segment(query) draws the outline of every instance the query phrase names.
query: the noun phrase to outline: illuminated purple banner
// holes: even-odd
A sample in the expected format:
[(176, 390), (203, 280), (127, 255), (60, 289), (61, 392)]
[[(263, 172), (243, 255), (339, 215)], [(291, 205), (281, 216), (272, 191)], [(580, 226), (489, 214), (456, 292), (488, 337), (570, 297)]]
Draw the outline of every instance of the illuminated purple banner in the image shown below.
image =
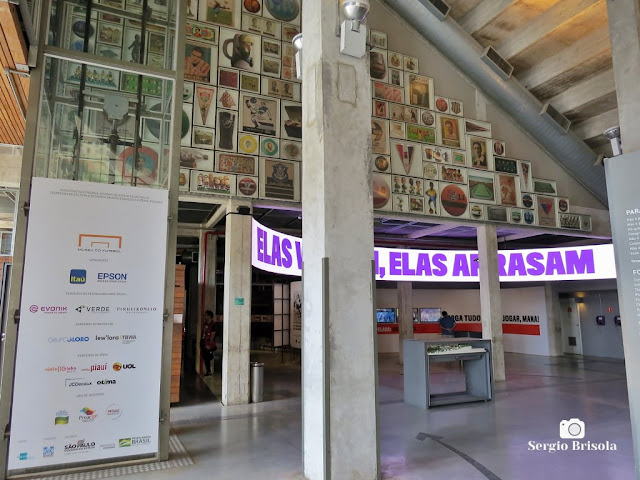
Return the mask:
[[(557, 281), (572, 280), (588, 280), (616, 278), (613, 245), (602, 245), (579, 247), (521, 250), (505, 250), (498, 253), (500, 281), (505, 282)], [(377, 280), (427, 282), (479, 282), (478, 273), (479, 267), (477, 251), (394, 249), (376, 247), (374, 251)], [(302, 239), (277, 232), (261, 225), (253, 219), (252, 230), (252, 266), (270, 272), (295, 276), (301, 276), (302, 266)]]

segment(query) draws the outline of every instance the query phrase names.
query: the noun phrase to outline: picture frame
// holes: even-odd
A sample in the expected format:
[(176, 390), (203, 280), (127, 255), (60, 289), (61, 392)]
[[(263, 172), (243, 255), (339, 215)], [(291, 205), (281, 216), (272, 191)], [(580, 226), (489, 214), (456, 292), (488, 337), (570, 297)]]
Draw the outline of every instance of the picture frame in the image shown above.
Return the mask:
[(434, 145), (428, 145), (423, 147), (423, 160), (432, 161), (437, 163), (452, 164), (452, 153), (451, 149)]
[(260, 198), (268, 198), (298, 202), (300, 201), (300, 162), (290, 161), (280, 159), (264, 158), (260, 158)]
[(280, 58), (268, 57), (262, 58), (261, 74), (265, 76), (280, 78), (281, 72), (282, 63)]
[(404, 108), (404, 121), (408, 123), (418, 124), (419, 122), (419, 111), (421, 110), (416, 107), (412, 107), (406, 106)]
[(458, 218), (462, 219), (469, 218), (469, 204), (468, 189), (467, 185), (442, 182), (440, 182), (440, 203), (441, 207), (440, 212), (442, 217)]
[(390, 156), (374, 154), (372, 160), (372, 167), (374, 172), (387, 173), (391, 173), (391, 165)]
[(274, 135), (285, 139), (302, 141), (302, 103), (281, 100), (281, 120), (282, 126), (281, 131), (281, 135)]
[(237, 175), (237, 195), (241, 197), (245, 197), (258, 198), (259, 188), (259, 179), (257, 176)]
[(536, 195), (526, 192), (521, 192), (521, 205), (523, 208), (530, 209), (535, 209), (536, 207)]
[(261, 93), (265, 95), (278, 97), (282, 99), (298, 102), (301, 100), (301, 84), (270, 77), (263, 76), (261, 80)]
[(400, 103), (404, 103), (404, 89), (399, 87), (392, 86), (379, 81), (373, 81), (372, 86), (373, 98), (378, 99), (385, 100), (391, 102)]
[(580, 216), (581, 220), (581, 230), (584, 231), (591, 232), (592, 230), (592, 217), (589, 215), (582, 215)]
[(437, 143), (449, 147), (458, 149), (465, 148), (464, 142), (465, 140), (462, 131), (462, 123), (459, 117), (441, 114), (436, 114), (437, 126)]
[(238, 136), (238, 152), (243, 154), (250, 155), (258, 155), (260, 147), (260, 137), (257, 135), (245, 133), (240, 133)]
[(555, 197), (543, 195), (536, 195), (536, 209), (538, 224), (539, 226), (556, 228), (558, 225), (557, 198)]
[(284, 42), (291, 43), (294, 37), (301, 32), (299, 25), (292, 25), (285, 23), (282, 26), (282, 39)]
[(452, 159), (451, 163), (455, 165), (463, 166), (467, 167), (467, 155), (466, 151), (462, 150), (452, 150)]
[(185, 40), (184, 80), (205, 83), (210, 83), (212, 76), (212, 72), (215, 72), (217, 68), (217, 56), (214, 51), (214, 47), (210, 45)]
[(296, 141), (280, 139), (280, 148), (281, 158), (291, 160), (298, 161), (302, 161), (302, 143)]
[(376, 30), (369, 30), (369, 39), (370, 43), (374, 48), (383, 49), (387, 50), (387, 33)]
[(243, 155), (235, 153), (220, 152), (216, 152), (215, 157), (215, 171), (222, 173), (229, 173), (243, 175), (258, 175), (258, 156), (253, 156)]
[(486, 220), (485, 210), (485, 206), (475, 203), (470, 202), (469, 207), (470, 219), (475, 220), (482, 221)]
[(425, 180), (425, 211), (424, 213), (429, 215), (440, 216), (440, 185), (438, 181), (432, 180)]
[(577, 230), (581, 230), (581, 215), (577, 214), (561, 213), (559, 215), (559, 227), (565, 229)]
[(402, 87), (404, 86), (404, 74), (402, 70), (392, 68), (388, 68), (388, 80), (390, 84), (395, 86)]
[(523, 220), (525, 225), (535, 225), (536, 223), (536, 211), (534, 210), (525, 209), (524, 211), (523, 209)]
[(372, 80), (388, 83), (388, 76), (389, 75), (388, 68), (387, 51), (375, 48), (373, 48), (369, 51), (370, 63), (370, 76)]
[(439, 167), (439, 177), (441, 181), (452, 183), (456, 183), (467, 184), (467, 169), (463, 167), (453, 166), (449, 164), (440, 164)]
[(242, 12), (244, 12), (255, 15), (263, 15), (263, 0), (253, 0), (248, 2), (242, 2)]
[(445, 97), (439, 96), (435, 96), (434, 106), (434, 110), (438, 113), (442, 114), (446, 114), (450, 113), (449, 104), (449, 99)]
[(509, 223), (516, 224), (522, 224), (523, 222), (523, 210), (520, 208), (510, 208), (509, 211)]
[[(249, 32), (256, 33), (263, 36), (279, 40), (282, 39), (289, 42), (292, 40), (282, 38), (283, 32), (283, 25), (282, 23), (258, 16), (242, 13), (242, 30)], [(298, 26), (293, 28), (295, 28), (299, 30)]]
[[(185, 27), (185, 36), (187, 39), (196, 40), (196, 41), (210, 43), (214, 45), (218, 45), (219, 39), (219, 27), (205, 23), (188, 20)], [(155, 35), (161, 39), (162, 39), (162, 46), (158, 41), (157, 45), (163, 50), (152, 52), (155, 53), (164, 53), (164, 36), (154, 33), (150, 35), (150, 39), (149, 43), (151, 49), (151, 35)]]
[(290, 8), (286, 9), (277, 8), (280, 2), (265, 2), (263, 11), (262, 13), (265, 19), (271, 19), (280, 22), (285, 22), (299, 27), (301, 20), (301, 0), (292, 0)]
[(494, 167), (496, 172), (501, 172), (515, 175), (519, 175), (519, 164), (518, 160), (508, 158), (500, 156), (494, 156)]
[(569, 198), (565, 197), (558, 197), (558, 202), (557, 206), (558, 208), (558, 212), (561, 214), (568, 214), (570, 211), (570, 203)]
[(261, 91), (261, 79), (260, 75), (254, 74), (248, 72), (242, 71), (240, 75), (239, 89), (245, 91), (256, 93), (265, 93)]
[(435, 127), (436, 125), (436, 113), (430, 110), (424, 109), (420, 109), (420, 124), (427, 126), (430, 126)]
[[(120, 82), (120, 71), (99, 67), (97, 67), (92, 70), (88, 68), (85, 77), (85, 87), (92, 87), (110, 90), (118, 90)], [(65, 77), (66, 82), (74, 84), (81, 84), (82, 69), (81, 65), (77, 63), (69, 61), (67, 65), (67, 73)], [(137, 92), (137, 76), (134, 76), (136, 80), (135, 88)]]
[(502, 140), (493, 139), (493, 154), (499, 156), (505, 156), (506, 154), (506, 145), (504, 141)]
[(198, 15), (198, 0), (187, 0), (187, 10), (186, 14), (187, 18), (192, 19), (196, 19)]
[(388, 102), (382, 100), (372, 99), (372, 115), (379, 118), (385, 118), (385, 119), (389, 117), (389, 106)]
[(394, 103), (387, 102), (389, 107), (389, 114), (388, 119), (395, 121), (400, 121), (405, 122), (405, 105)]
[(190, 169), (180, 168), (179, 171), (179, 191), (189, 191), (190, 171)]
[(424, 126), (417, 124), (412, 124), (408, 123), (406, 126), (406, 136), (407, 140), (433, 144), (436, 143), (436, 129), (429, 127)]
[(193, 101), (194, 108), (193, 113), (193, 126), (204, 126), (212, 128), (216, 126), (217, 94), (217, 87), (203, 84), (194, 84)]
[(453, 99), (449, 99), (449, 113), (457, 116), (462, 117), (464, 116), (464, 105), (462, 101)]
[[(192, 124), (193, 104), (183, 103), (183, 112), (182, 116), (184, 121), (181, 126), (182, 127), (181, 134), (181, 146), (191, 146), (192, 140)], [(158, 123), (155, 124), (158, 125)]]
[(556, 181), (552, 180), (548, 180), (536, 178), (533, 178), (533, 189), (534, 193), (546, 195), (552, 195), (557, 196), (557, 186)]
[(413, 73), (405, 72), (405, 87), (407, 90), (407, 104), (419, 107), (425, 109), (433, 110), (434, 100), (434, 83), (432, 78)]
[(239, 89), (240, 74), (239, 70), (221, 67), (218, 67), (218, 79), (217, 84), (222, 87), (226, 87), (234, 89)]
[(509, 220), (509, 208), (502, 206), (488, 205), (484, 208), (486, 208), (486, 217), (487, 221), (500, 222), (507, 223)]
[(260, 35), (253, 34), (225, 28), (220, 28), (219, 41), (219, 46), (218, 65), (227, 68), (233, 68), (257, 74), (261, 71), (261, 61), (262, 45)]
[(229, 0), (224, 3), (224, 8), (217, 7), (216, 9), (215, 4), (210, 4), (210, 2), (204, 0), (199, 2), (199, 6), (198, 19), (208, 23), (212, 23), (235, 29), (239, 29), (241, 26), (241, 15), (240, 0)]
[(527, 161), (519, 160), (519, 167), (521, 187), (521, 192), (533, 192), (532, 162)]
[(404, 66), (404, 70), (407, 72), (418, 74), (419, 72), (419, 66), (418, 59), (415, 57), (404, 55), (403, 54)]
[(199, 148), (182, 147), (180, 153), (180, 167), (185, 168), (212, 171), (214, 170), (214, 152), (210, 150), (199, 149)]
[(372, 144), (372, 153), (379, 154), (388, 155), (390, 147), (389, 141), (390, 135), (389, 128), (389, 121), (376, 118), (371, 118)]
[[(491, 123), (482, 121), (469, 118), (465, 118), (465, 134), (474, 136), (478, 137), (491, 138), (492, 136)], [(493, 152), (492, 148), (489, 149)]]
[(397, 141), (390, 141), (391, 159), (391, 173), (401, 175), (416, 177), (421, 177), (423, 168), (420, 146), (414, 143)]
[(469, 198), (471, 202), (486, 204), (495, 204), (497, 195), (496, 196), (495, 176), (492, 172), (488, 172), (480, 170), (469, 169), (468, 172)]
[(409, 212), (412, 213), (423, 214), (425, 206), (425, 199), (423, 196), (419, 196), (409, 195)]
[(423, 161), (423, 177), (427, 180), (439, 180), (439, 171), (438, 164), (434, 162), (427, 161)]
[(230, 89), (225, 87), (218, 87), (217, 92), (217, 108), (232, 110), (239, 110), (239, 90)]
[(255, 94), (247, 92), (240, 92), (239, 99), (239, 131), (243, 132), (276, 137), (280, 137), (280, 100), (275, 98)]
[(389, 121), (389, 131), (390, 129), (389, 136), (390, 138), (401, 139), (405, 139), (406, 131), (405, 127), (406, 123), (402, 122), (394, 121)]
[(401, 175), (392, 175), (392, 194), (404, 194), (421, 195), (424, 193), (423, 188), (423, 179), (421, 178), (410, 177)]
[(96, 38), (98, 43), (105, 44), (118, 47), (122, 47), (123, 35), (123, 27), (124, 26), (109, 22), (105, 22), (99, 21), (97, 24), (97, 31)]
[(392, 211), (391, 183), (391, 175), (387, 174), (375, 173), (372, 174), (372, 186), (373, 206), (374, 210)]
[(237, 181), (236, 174), (218, 173), (196, 170), (191, 170), (190, 191), (194, 193), (220, 194), (228, 196), (236, 196)]
[(238, 121), (239, 111), (217, 109), (216, 114), (216, 142), (215, 146), (216, 150), (220, 150), (230, 152), (237, 152), (237, 136), (239, 119)]
[(271, 137), (260, 137), (260, 156), (278, 158), (280, 157), (280, 148), (279, 139)]
[(404, 59), (402, 54), (396, 52), (388, 51), (388, 64), (390, 68), (398, 69), (399, 70), (404, 70)]
[(409, 213), (409, 196), (405, 194), (398, 194), (394, 193), (392, 196), (393, 211), (403, 213)]
[(194, 125), (192, 128), (192, 146), (196, 148), (202, 148), (213, 149), (215, 145), (215, 129), (207, 127)]
[(499, 204), (512, 207), (519, 207), (520, 195), (520, 185), (518, 177), (514, 175), (504, 174), (500, 173), (496, 175), (496, 182), (498, 193)]
[(466, 137), (467, 146), (466, 150), (467, 150), (469, 166), (473, 168), (485, 170), (494, 170), (493, 158), (492, 153), (490, 139), (483, 137), (469, 136), (468, 134)]

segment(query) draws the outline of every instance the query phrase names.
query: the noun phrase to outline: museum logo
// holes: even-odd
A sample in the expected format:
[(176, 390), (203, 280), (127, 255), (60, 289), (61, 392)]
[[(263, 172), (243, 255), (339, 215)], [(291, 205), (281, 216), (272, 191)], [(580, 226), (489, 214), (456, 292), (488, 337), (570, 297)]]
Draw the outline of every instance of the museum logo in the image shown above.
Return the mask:
[(89, 252), (104, 253), (117, 254), (121, 253), (122, 247), (122, 236), (110, 235), (79, 234), (78, 239), (77, 250), (83, 252)]
[(608, 441), (600, 442), (585, 441), (585, 423), (577, 418), (572, 418), (568, 420), (562, 420), (559, 425), (559, 435), (561, 439), (566, 441), (559, 440), (555, 442), (537, 442), (532, 440), (528, 442), (528, 451), (542, 451), (552, 453), (567, 451), (617, 451), (617, 445), (613, 442)]

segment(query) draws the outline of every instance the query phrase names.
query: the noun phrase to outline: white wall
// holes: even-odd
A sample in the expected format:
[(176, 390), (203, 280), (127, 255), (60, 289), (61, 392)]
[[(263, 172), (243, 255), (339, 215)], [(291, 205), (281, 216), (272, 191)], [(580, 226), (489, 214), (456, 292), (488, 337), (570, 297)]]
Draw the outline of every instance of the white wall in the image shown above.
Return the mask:
[[(534, 315), (540, 318), (540, 336), (529, 335), (504, 334), (504, 348), (506, 352), (542, 355), (549, 355), (548, 326), (545, 299), (544, 287), (519, 288), (501, 289), (503, 315)], [(451, 290), (419, 289), (413, 288), (413, 308), (421, 308), (430, 307), (445, 310), (451, 315), (480, 315), (480, 297), (478, 289)], [(376, 298), (377, 308), (398, 308), (397, 289), (377, 289)], [(378, 334), (378, 348), (380, 353), (398, 352), (399, 336), (392, 334)], [(428, 337), (417, 334), (415, 338)]]
[[(394, 12), (379, 0), (374, 0), (367, 21), (369, 28), (387, 33), (389, 50), (418, 57), (420, 74), (434, 78), (435, 94), (463, 101), (464, 113), (466, 117), (477, 118), (475, 88), (469, 80), (455, 69), (436, 49)], [(574, 178), (539, 146), (512, 120), (496, 106), (489, 104), (486, 109), (487, 119), (492, 125), (492, 133), (495, 138), (506, 141), (506, 154), (510, 157), (531, 161), (534, 177), (556, 180), (560, 196), (569, 197), (571, 205), (601, 209), (605, 208), (601, 202), (591, 194)]]
[[(615, 325), (613, 316), (620, 315), (617, 291), (604, 291), (602, 292), (588, 292), (584, 298), (584, 303), (579, 304), (580, 321), (583, 346), (583, 355), (589, 356), (624, 359), (621, 327)], [(596, 318), (599, 314), (605, 316), (605, 325), (596, 325)], [(609, 307), (612, 311), (608, 311)]]

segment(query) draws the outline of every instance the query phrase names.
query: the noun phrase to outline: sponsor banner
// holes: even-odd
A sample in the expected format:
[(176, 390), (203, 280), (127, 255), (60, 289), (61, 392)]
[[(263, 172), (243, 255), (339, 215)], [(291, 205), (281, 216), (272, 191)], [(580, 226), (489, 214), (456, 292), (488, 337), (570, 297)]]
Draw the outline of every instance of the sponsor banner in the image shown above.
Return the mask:
[[(540, 336), (540, 324), (512, 323), (503, 322), (503, 334), (529, 335)], [(438, 323), (415, 323), (413, 329), (415, 334), (441, 334), (441, 329)], [(457, 323), (453, 331), (462, 332), (482, 332), (482, 324), (479, 322)], [(399, 325), (396, 323), (377, 324), (377, 333), (380, 335), (395, 335), (399, 334)]]
[[(500, 282), (523, 282), (610, 279), (616, 277), (613, 246), (608, 244), (581, 247), (519, 250), (506, 250), (498, 252)], [(378, 247), (373, 251), (376, 264), (376, 279), (386, 281), (437, 282), (479, 282), (478, 252), (469, 250), (462, 251), (444, 250), (391, 249)], [(252, 266), (270, 272), (295, 276), (301, 276), (302, 266), (302, 239), (275, 231), (261, 225), (253, 219), (252, 228)]]
[[(168, 196), (166, 191), (51, 179), (34, 178), (30, 206), (12, 414), (8, 466), (10, 472), (80, 463), (87, 463), (157, 453), (160, 384)], [(121, 439), (129, 439), (129, 448), (119, 448)]]

